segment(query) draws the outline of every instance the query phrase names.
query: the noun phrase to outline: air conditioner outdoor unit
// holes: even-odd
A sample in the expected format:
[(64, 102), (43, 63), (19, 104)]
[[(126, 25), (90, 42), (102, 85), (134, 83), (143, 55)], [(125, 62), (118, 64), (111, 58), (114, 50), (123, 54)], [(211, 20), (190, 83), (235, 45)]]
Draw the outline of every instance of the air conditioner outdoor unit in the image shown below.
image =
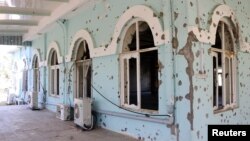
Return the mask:
[(76, 99), (75, 97), (74, 102), (74, 106), (75, 104), (74, 111), (74, 123), (79, 126), (83, 129), (85, 130), (89, 130), (93, 129), (94, 125), (94, 120), (92, 114), (92, 107), (91, 109), (92, 100), (90, 98)]
[(39, 109), (38, 106), (38, 93), (36, 92), (29, 92), (28, 97), (28, 101), (27, 99), (28, 106), (32, 109)]
[(15, 94), (9, 94), (8, 93), (7, 98), (6, 104), (10, 105), (15, 104), (15, 100), (16, 96)]
[(71, 119), (70, 110), (71, 109), (69, 105), (62, 104), (58, 104), (56, 108), (56, 117), (60, 119), (65, 121), (66, 120), (70, 120)]

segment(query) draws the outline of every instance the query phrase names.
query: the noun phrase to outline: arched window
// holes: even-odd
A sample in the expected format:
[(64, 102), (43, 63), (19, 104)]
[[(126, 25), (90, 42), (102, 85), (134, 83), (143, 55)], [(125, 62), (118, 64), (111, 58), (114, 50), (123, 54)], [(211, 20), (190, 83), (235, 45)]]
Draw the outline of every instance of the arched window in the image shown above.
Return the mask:
[(210, 51), (213, 58), (213, 80), (214, 78), (213, 85), (213, 103), (214, 109), (215, 111), (223, 109), (228, 109), (229, 107), (236, 106), (236, 82), (237, 74), (236, 69), (237, 65), (236, 56), (236, 42), (237, 40), (235, 34), (235, 28), (228, 18), (223, 18), (219, 23), (217, 28), (215, 44), (211, 47)]
[(138, 20), (135, 20), (128, 29), (125, 35), (123, 42), (122, 54), (120, 55), (121, 73), (121, 92), (122, 96), (121, 97), (122, 105), (129, 108), (141, 109), (152, 110), (158, 110), (159, 101), (158, 98), (158, 49), (156, 46), (155, 48), (152, 32), (150, 28), (146, 22)]
[(49, 74), (50, 78), (49, 76), (50, 84), (49, 82), (50, 86), (49, 86), (50, 88), (50, 95), (55, 96), (59, 96), (59, 77), (60, 77), (59, 73), (59, 69), (58, 58), (56, 50), (52, 50), (51, 52), (50, 61), (50, 76)]
[(23, 59), (23, 65), (24, 63), (23, 68), (23, 72), (22, 79), (23, 81), (22, 86), (22, 90), (23, 92), (27, 92), (28, 90), (28, 75), (27, 64), (26, 59)]
[(32, 65), (33, 69), (33, 91), (35, 92), (39, 92), (40, 90), (40, 79), (39, 66), (38, 57), (36, 54), (33, 59)]
[(80, 99), (88, 97), (89, 99), (91, 96), (91, 84), (92, 80), (91, 73), (91, 62), (89, 50), (86, 40), (81, 40), (79, 45), (80, 46), (76, 47), (77, 51), (76, 58), (76, 73), (75, 78), (76, 82), (75, 97), (76, 98)]

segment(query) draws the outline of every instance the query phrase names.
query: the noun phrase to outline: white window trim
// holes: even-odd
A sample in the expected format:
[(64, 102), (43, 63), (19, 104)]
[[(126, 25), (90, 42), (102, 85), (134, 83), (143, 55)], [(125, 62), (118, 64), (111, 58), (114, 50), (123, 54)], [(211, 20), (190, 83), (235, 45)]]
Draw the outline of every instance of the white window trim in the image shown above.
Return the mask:
[(65, 60), (67, 62), (69, 62), (73, 60), (77, 60), (76, 59), (75, 57), (77, 53), (76, 52), (78, 47), (81, 42), (85, 40), (85, 41), (88, 45), (89, 52), (90, 54), (90, 58), (91, 58), (95, 55), (93, 54), (94, 52), (94, 43), (90, 34), (87, 30), (82, 29), (75, 33), (75, 34), (68, 50), (68, 54), (66, 55)]
[(33, 85), (33, 91), (35, 92), (39, 92), (40, 90), (40, 77), (39, 62), (39, 57), (36, 53), (34, 56), (33, 54), (33, 59), (31, 64), (32, 66)]
[(35, 92), (39, 92), (40, 90), (40, 72), (39, 68), (33, 68), (33, 91)]
[(46, 64), (43, 65), (48, 66), (50, 65), (50, 61), (51, 57), (50, 59), (50, 54), (52, 50), (55, 50), (57, 54), (58, 64), (59, 64), (63, 63), (63, 56), (61, 54), (59, 46), (57, 42), (56, 41), (52, 41), (49, 45), (46, 57), (47, 59)]
[[(88, 59), (84, 60), (76, 61), (75, 77), (75, 83), (76, 81), (75, 90), (75, 95), (74, 95), (76, 99), (78, 99), (87, 98), (87, 91), (86, 93), (87, 89), (87, 82), (86, 84), (87, 80), (88, 70), (89, 70), (91, 65), (92, 65), (92, 61), (91, 59)], [(79, 78), (79, 74), (78, 67), (80, 64), (83, 68), (82, 73), (83, 71), (83, 85), (82, 90), (83, 88), (82, 92), (83, 90), (83, 97), (81, 98), (79, 96), (79, 87), (78, 89), (79, 83), (77, 78)], [(87, 65), (87, 69), (85, 71), (85, 67), (83, 66)], [(92, 79), (92, 74), (91, 76), (91, 81)], [(91, 94), (92, 96), (92, 91)]]
[[(223, 19), (220, 20), (223, 22), (222, 27), (222, 37), (221, 41), (222, 45), (222, 49), (212, 48), (209, 49), (210, 55), (213, 57), (218, 58), (218, 56), (217, 52), (223, 53), (222, 54), (222, 59), (223, 57), (222, 64), (222, 94), (223, 108), (219, 108), (219, 104), (218, 87), (219, 84), (217, 84), (216, 89), (217, 89), (216, 96), (216, 106), (213, 107), (214, 113), (217, 113), (222, 112), (229, 109), (233, 109), (238, 107), (238, 103), (237, 84), (237, 69), (236, 51), (237, 51), (236, 48), (235, 39), (232, 30), (230, 30), (234, 27), (229, 27), (228, 31), (229, 30), (231, 38), (233, 38), (233, 44), (234, 42), (233, 48), (234, 52), (233, 56), (229, 56), (226, 54), (227, 50), (225, 50), (224, 39), (225, 36), (224, 35), (225, 24), (229, 25), (227, 20), (223, 18)], [(228, 95), (226, 94), (225, 75), (225, 71), (226, 69), (224, 63), (225, 65), (225, 61), (227, 57), (228, 58), (230, 63), (230, 59), (232, 61), (232, 65), (235, 65), (231, 67), (229, 65), (229, 72), (232, 68), (232, 75), (230, 75), (229, 85), (230, 89), (230, 91), (231, 93), (231, 87), (233, 87), (232, 90), (232, 95), (230, 94), (229, 97), (230, 97), (229, 100), (230, 104), (226, 103), (226, 98)], [(234, 101), (231, 100), (231, 96), (232, 97)], [(216, 64), (217, 67), (215, 68), (218, 68), (218, 64)], [(215, 75), (218, 76), (218, 73)], [(218, 72), (218, 70), (215, 71)], [(213, 95), (214, 97), (214, 94)]]
[[(52, 96), (59, 97), (60, 95), (60, 89), (56, 87), (59, 86), (60, 88), (59, 84), (60, 85), (60, 66), (58, 65), (52, 65), (54, 66), (50, 66), (50, 73), (49, 82), (50, 80), (49, 84), (50, 84), (49, 88), (50, 92), (50, 96)], [(58, 85), (57, 82), (57, 75), (59, 75), (59, 83)], [(52, 73), (52, 69), (54, 72), (54, 77), (53, 79)], [(54, 91), (55, 90), (56, 93), (53, 93)], [(52, 87), (54, 86), (54, 90)], [(59, 90), (57, 93), (57, 89)], [(54, 81), (51, 80), (54, 79)], [(54, 83), (54, 84), (51, 83), (55, 82)], [(58, 72), (59, 74), (56, 73)], [(59, 71), (57, 71), (58, 69)]]
[[(158, 113), (159, 109), (158, 110), (142, 109), (141, 106), (141, 92), (140, 65), (140, 53), (156, 50), (158, 50), (158, 47), (152, 47), (145, 49), (140, 49), (139, 40), (139, 27), (138, 22), (143, 21), (138, 18), (139, 19), (132, 20), (125, 29), (127, 29), (124, 34), (123, 32), (123, 37), (125, 37), (125, 35), (129, 27), (135, 23), (136, 25), (136, 49), (135, 51), (131, 51), (125, 52), (120, 54), (120, 70), (121, 74), (120, 77), (120, 81), (121, 87), (120, 85), (121, 92), (121, 96), (120, 101), (121, 99), (121, 105), (126, 108), (143, 111), (144, 112), (154, 113)], [(126, 82), (124, 81), (128, 80), (127, 85), (127, 91), (129, 91), (129, 76), (128, 74), (126, 79), (124, 75), (125, 72), (124, 65), (124, 60), (128, 60), (132, 58), (134, 58), (136, 59), (136, 63), (137, 69), (136, 68), (137, 84), (137, 105), (132, 104), (128, 104), (130, 103), (129, 99), (129, 94), (128, 92), (127, 99), (128, 103), (125, 102), (125, 89), (124, 87)], [(127, 69), (127, 74), (129, 73), (129, 69)], [(122, 43), (122, 48), (123, 48), (123, 41)], [(159, 101), (158, 104), (159, 106)]]

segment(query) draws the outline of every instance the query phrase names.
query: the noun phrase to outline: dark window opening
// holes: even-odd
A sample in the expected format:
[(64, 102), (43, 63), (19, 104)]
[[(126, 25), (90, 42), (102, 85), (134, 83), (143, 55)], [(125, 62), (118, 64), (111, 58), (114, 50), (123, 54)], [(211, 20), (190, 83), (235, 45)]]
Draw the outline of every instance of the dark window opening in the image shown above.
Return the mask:
[(130, 74), (129, 78), (130, 82), (129, 81), (130, 86), (129, 84), (130, 92), (129, 99), (130, 103), (128, 104), (133, 105), (131, 104), (137, 105), (137, 92), (138, 94), (137, 87), (137, 60), (134, 58), (132, 58), (128, 60), (129, 62), (129, 74)]
[(83, 41), (81, 41), (77, 50), (76, 59), (76, 68), (77, 66), (76, 73), (77, 74), (76, 77), (77, 81), (76, 92), (76, 98), (82, 98), (86, 97), (90, 98), (91, 96), (91, 89), (92, 79), (91, 74), (92, 76), (91, 65), (90, 54), (89, 50), (88, 45), (85, 40)]
[(141, 69), (140, 75), (141, 73), (141, 108), (144, 109), (158, 110), (158, 57), (157, 53), (158, 54), (156, 50), (153, 51), (141, 53), (140, 58), (141, 62), (140, 67), (141, 67), (140, 71)]
[(229, 26), (227, 21), (220, 21), (217, 29), (215, 43), (212, 47), (211, 49), (211, 53), (213, 57), (213, 105), (215, 110), (219, 110), (235, 104), (235, 99), (236, 87), (234, 83), (235, 83), (236, 79), (235, 73), (236, 63), (236, 59), (234, 49), (235, 42), (234, 39), (234, 35), (232, 27)]
[[(139, 108), (143, 109), (154, 110), (158, 110), (158, 106), (159, 102), (158, 97), (158, 90), (159, 86), (158, 81), (158, 52), (156, 47), (155, 49), (154, 41), (151, 29), (146, 22), (139, 21), (131, 25), (132, 26), (128, 30), (124, 40), (123, 50), (126, 54), (123, 55), (125, 56), (131, 53), (134, 57), (127, 58), (126, 56), (124, 60), (123, 59), (124, 75), (123, 73), (125, 79), (123, 80), (124, 84), (124, 103), (126, 104), (139, 106)], [(135, 50), (139, 54), (133, 54)], [(137, 103), (140, 102), (140, 106), (139, 103)]]

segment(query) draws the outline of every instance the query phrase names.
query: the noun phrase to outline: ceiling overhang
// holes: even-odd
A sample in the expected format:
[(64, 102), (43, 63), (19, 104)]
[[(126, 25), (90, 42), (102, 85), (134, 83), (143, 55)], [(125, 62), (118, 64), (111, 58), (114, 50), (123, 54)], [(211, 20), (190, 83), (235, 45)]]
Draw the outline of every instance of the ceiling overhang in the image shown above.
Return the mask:
[(0, 11), (0, 13), (9, 14), (27, 15), (38, 16), (50, 16), (50, 14), (51, 12), (47, 10), (42, 9), (28, 8), (12, 7), (5, 6), (1, 6)]
[[(70, 13), (74, 12), (76, 9), (82, 6), (87, 3), (91, 3), (90, 2), (94, 3), (94, 1), (88, 0), (64, 0), (63, 1), (68, 3), (64, 3), (60, 4), (60, 6), (53, 10), (53, 11), (50, 16), (43, 17), (40, 21), (39, 20), (38, 26), (36, 26), (29, 28), (28, 33), (24, 34), (23, 36), (23, 40), (26, 41), (30, 41), (34, 39), (40, 35), (40, 34), (45, 32), (52, 24), (57, 22), (59, 20), (63, 18)], [(60, 0), (49, 0), (52, 1), (58, 1), (63, 2)]]

